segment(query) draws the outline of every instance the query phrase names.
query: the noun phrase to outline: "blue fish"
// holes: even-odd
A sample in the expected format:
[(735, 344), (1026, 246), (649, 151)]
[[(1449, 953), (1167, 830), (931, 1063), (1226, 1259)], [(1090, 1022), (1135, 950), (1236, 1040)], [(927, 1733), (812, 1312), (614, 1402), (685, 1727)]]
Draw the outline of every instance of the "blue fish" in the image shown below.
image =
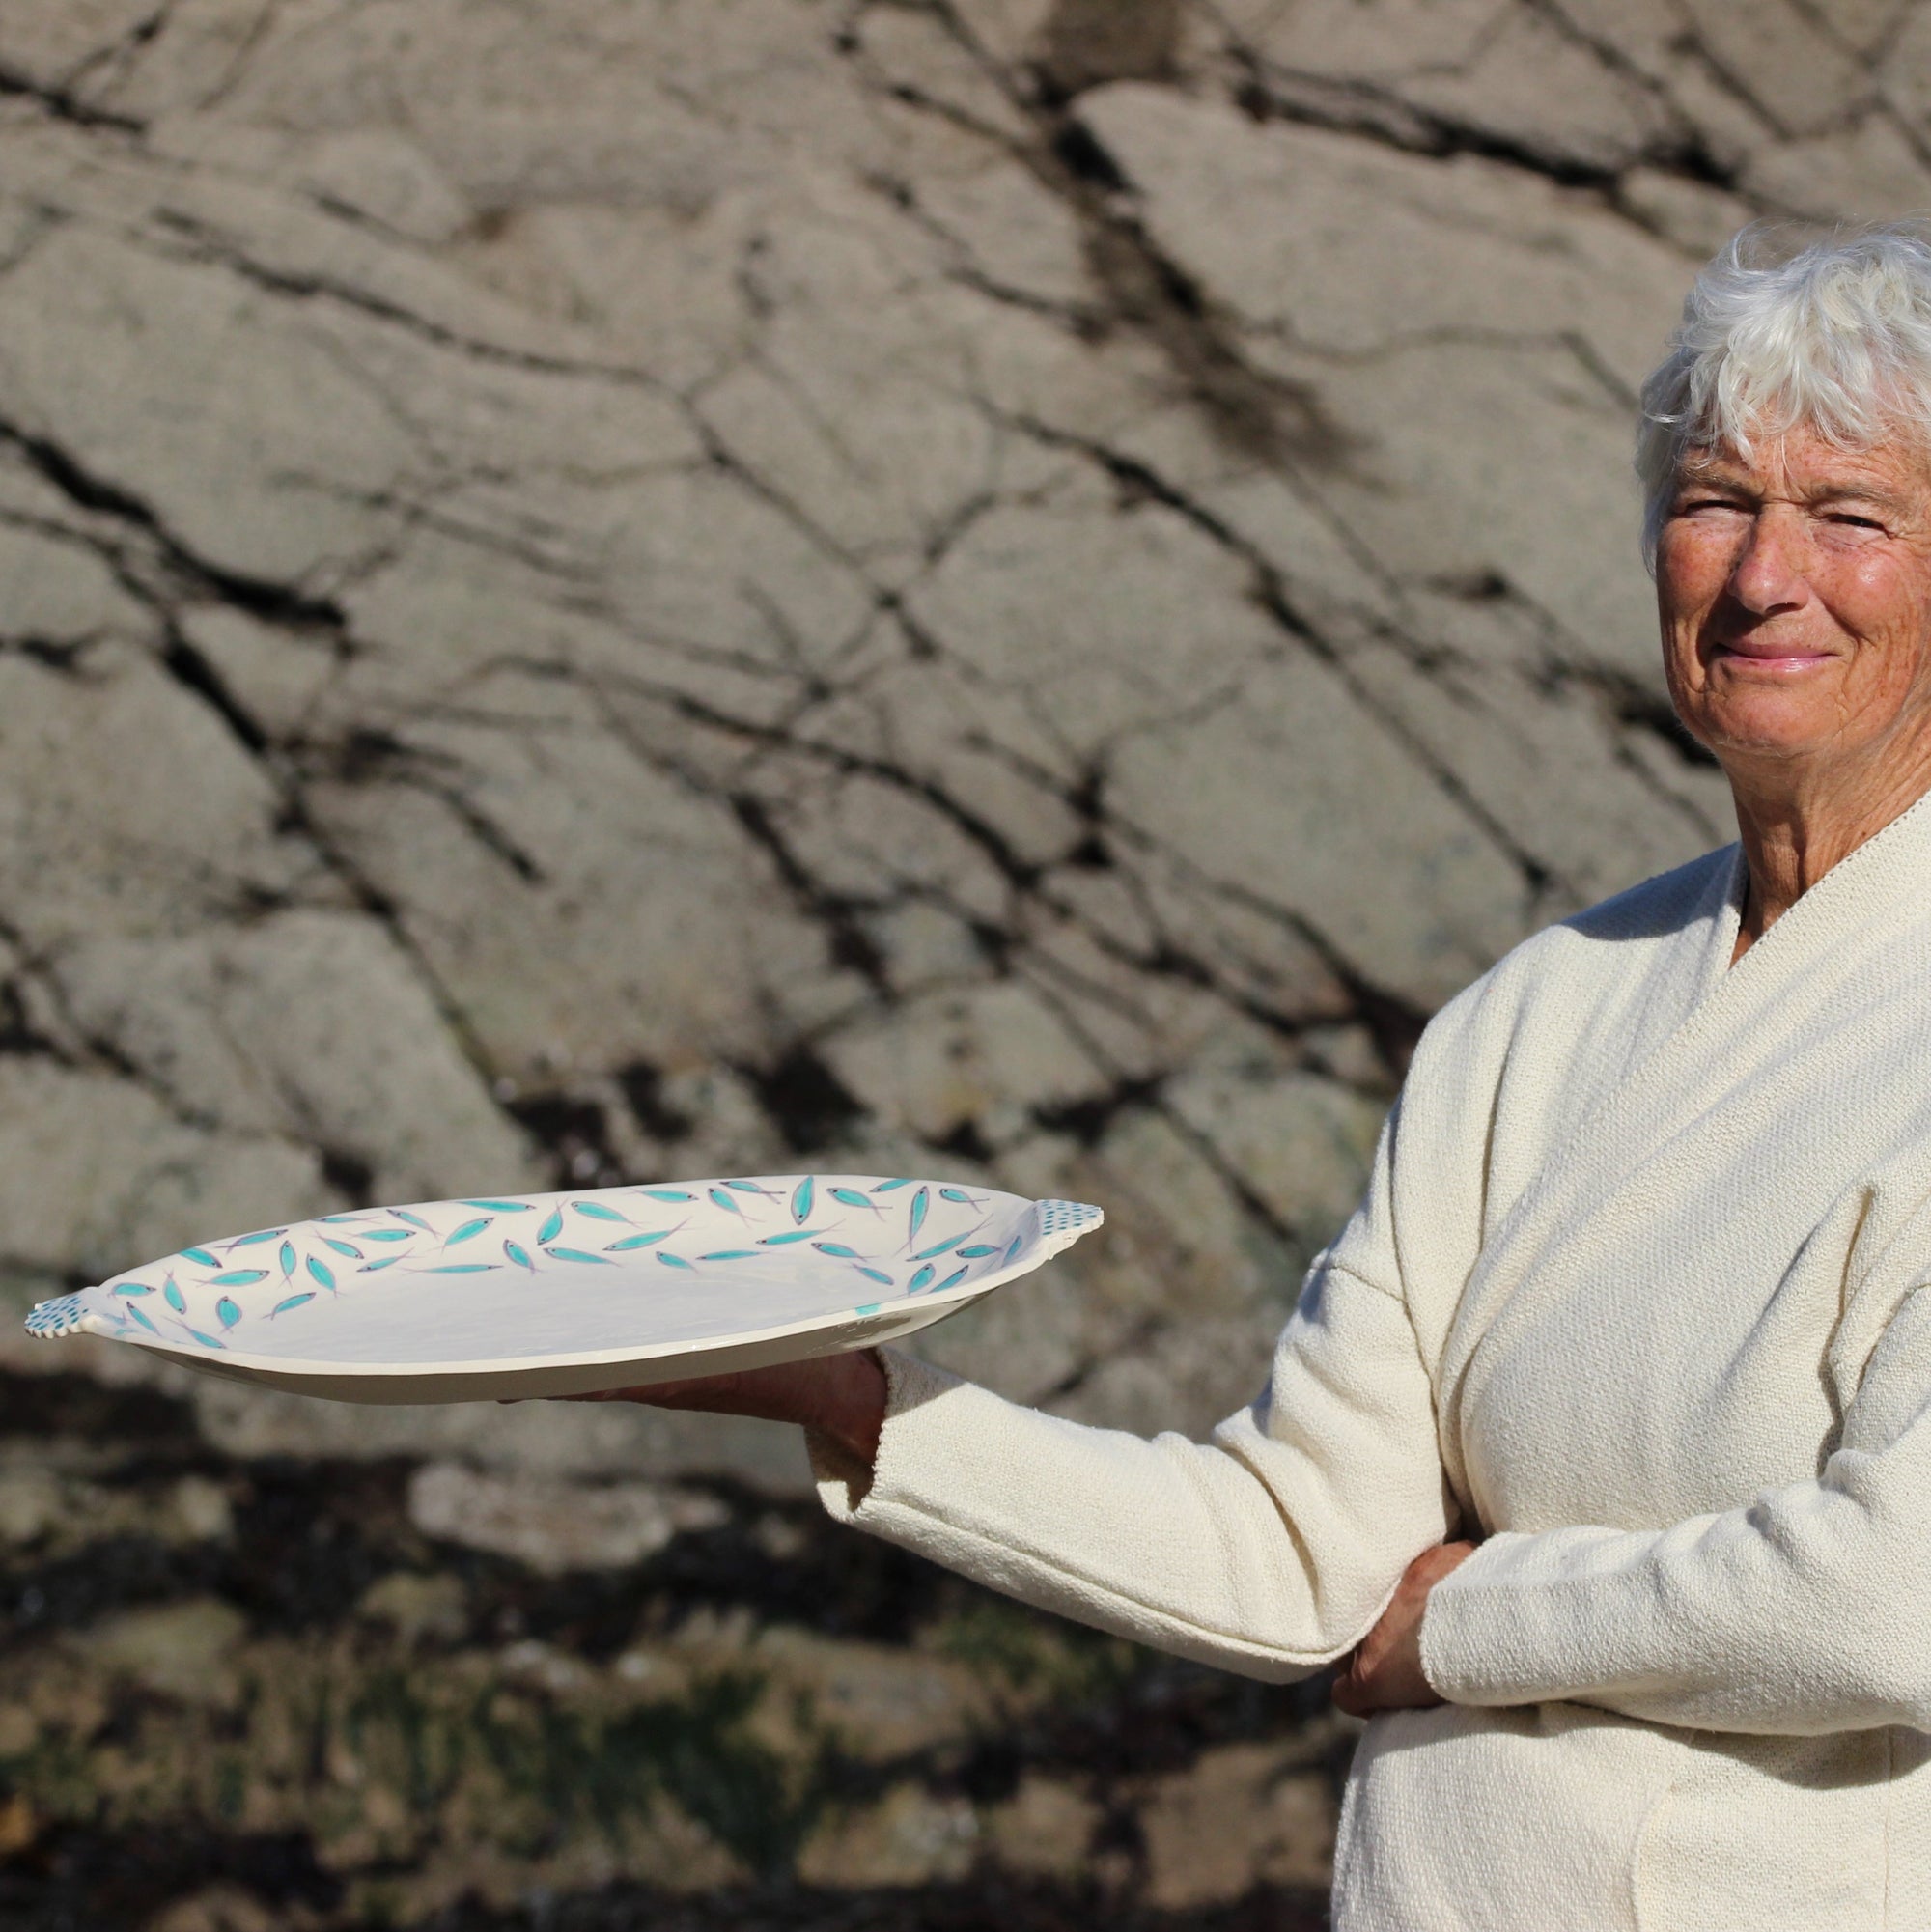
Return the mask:
[(686, 1202), (694, 1200), (696, 1196), (688, 1191), (668, 1189), (649, 1188), (641, 1188), (635, 1190), (650, 1198), (662, 1201)]
[(206, 1285), (225, 1288), (248, 1285), (266, 1277), (266, 1270), (236, 1270), (212, 1277)]
[(347, 1242), (328, 1237), (322, 1237), (324, 1244), (333, 1251), (348, 1258), (362, 1259), (361, 1250)]
[(1022, 1245), (1023, 1236), (1016, 1236), (1007, 1248), (1002, 1260), (1002, 1265), (1009, 1264), (1017, 1254)]
[(219, 1350), (224, 1349), (224, 1344), (214, 1337), (190, 1328), (186, 1330), (194, 1340), (209, 1348)]
[(398, 1218), (420, 1231), (433, 1234), (434, 1230), (430, 1224), (407, 1211), (400, 1208), (391, 1208), (388, 1212)]
[(215, 1313), (224, 1330), (231, 1330), (241, 1319), (241, 1311), (237, 1303), (231, 1299), (225, 1296), (218, 1300), (215, 1305)]
[(976, 1208), (983, 1204), (981, 1199), (961, 1189), (953, 1188), (941, 1188), (940, 1198), (946, 1201), (958, 1204), (968, 1204)]
[(931, 1283), (936, 1274), (936, 1270), (930, 1263), (916, 1270), (907, 1284), (907, 1294), (916, 1294)]
[(220, 1265), (215, 1256), (203, 1247), (189, 1247), (181, 1251), (183, 1258), (193, 1261), (199, 1265), (207, 1267), (216, 1267)]
[(309, 1275), (324, 1289), (335, 1292), (337, 1286), (333, 1273), (326, 1264), (314, 1257), (309, 1257), (306, 1262), (306, 1268)]
[(284, 1227), (257, 1231), (232, 1241), (225, 1245), (230, 1252), (239, 1248), (278, 1239), (289, 1231)]
[(764, 1195), (769, 1195), (770, 1191), (747, 1180), (727, 1180), (722, 1184), (727, 1188), (736, 1191)]
[(278, 1259), (285, 1278), (293, 1277), (297, 1254), (292, 1243), (284, 1241), (280, 1246)]
[(564, 1246), (550, 1246), (545, 1249), (552, 1258), (572, 1262), (583, 1262), (609, 1265), (606, 1256)]
[(961, 1259), (979, 1259), (990, 1255), (997, 1251), (995, 1246), (992, 1245), (980, 1244), (962, 1247), (957, 1250)]
[(693, 1268), (693, 1263), (667, 1251), (658, 1250), (655, 1258), (664, 1265), (676, 1268), (688, 1270)]
[(409, 1257), (397, 1255), (387, 1257), (372, 1262), (365, 1263), (356, 1271), (360, 1273), (380, 1272), (396, 1265)]
[(460, 1204), (468, 1206), (493, 1214), (518, 1213), (528, 1211), (530, 1204), (513, 1201), (480, 1199), (476, 1200), (465, 1199)]
[(506, 1256), (515, 1264), (532, 1273), (536, 1272), (534, 1263), (526, 1250), (514, 1241), (506, 1239), (502, 1246)]
[(829, 1190), (832, 1198), (845, 1205), (864, 1208), (876, 1214), (882, 1214), (883, 1210), (862, 1192), (849, 1188), (834, 1188)]
[(649, 1246), (666, 1238), (672, 1230), (666, 1229), (629, 1236), (607, 1245), (605, 1252), (626, 1252)]
[(598, 1202), (579, 1200), (571, 1203), (575, 1212), (587, 1218), (607, 1222), (626, 1223), (629, 1218), (614, 1210)]
[(930, 1201), (930, 1190), (922, 1186), (912, 1199), (909, 1216), (907, 1242), (908, 1248), (916, 1238), (928, 1213)]
[(946, 1292), (965, 1280), (970, 1272), (969, 1268), (963, 1268), (958, 1270), (939, 1283), (934, 1293)]
[(184, 1314), (186, 1309), (185, 1299), (171, 1275), (163, 1288), (163, 1298), (171, 1308), (178, 1314)]
[(443, 1246), (457, 1245), (473, 1238), (490, 1226), (493, 1217), (483, 1217), (469, 1220), (452, 1232), (443, 1243)]
[(912, 1184), (909, 1178), (893, 1178), (881, 1183), (871, 1190), (875, 1194), (888, 1193)]
[(282, 1299), (269, 1312), (270, 1319), (315, 1299), (315, 1294), (310, 1290)]
[(788, 1245), (812, 1238), (814, 1231), (806, 1228), (782, 1233), (761, 1239), (760, 1246), (765, 1246)]
[(425, 1273), (439, 1274), (463, 1274), (484, 1272), (493, 1272), (496, 1264), (466, 1263), (437, 1265), (425, 1269)]
[(946, 1253), (966, 1239), (969, 1230), (952, 1236), (938, 1244), (928, 1246), (912, 1257), (916, 1261), (927, 1261)]
[(757, 1249), (728, 1249), (704, 1253), (697, 1257), (700, 1261), (709, 1262), (726, 1261), (746, 1258), (757, 1258)]
[(142, 1326), (152, 1333), (158, 1335), (159, 1331), (156, 1326), (137, 1303), (130, 1305), (127, 1312)]
[(857, 1306), (853, 1312), (856, 1315), (862, 1317), (869, 1316), (877, 1313), (882, 1305), (880, 1302)]
[(812, 1244), (813, 1247), (817, 1250), (838, 1258), (854, 1260), (858, 1259), (857, 1251), (845, 1245), (820, 1241)]
[(539, 1245), (544, 1245), (554, 1239), (561, 1231), (563, 1224), (563, 1216), (560, 1208), (555, 1208), (545, 1219), (538, 1231), (536, 1238)]
[(117, 1297), (131, 1298), (142, 1297), (153, 1294), (154, 1290), (150, 1286), (136, 1282), (128, 1282), (116, 1287), (113, 1292)]
[(709, 1189), (709, 1197), (714, 1205), (734, 1215), (742, 1216), (742, 1208), (732, 1196), (721, 1188)]
[(798, 1182), (792, 1194), (790, 1208), (795, 1222), (801, 1225), (808, 1219), (812, 1210), (814, 1198), (814, 1178), (808, 1174)]
[(870, 1267), (859, 1265), (856, 1272), (869, 1278), (888, 1286), (892, 1285), (892, 1277), (887, 1274)]
[(378, 1229), (369, 1231), (364, 1238), (370, 1241), (383, 1243), (391, 1243), (407, 1241), (413, 1239), (412, 1231), (406, 1229)]

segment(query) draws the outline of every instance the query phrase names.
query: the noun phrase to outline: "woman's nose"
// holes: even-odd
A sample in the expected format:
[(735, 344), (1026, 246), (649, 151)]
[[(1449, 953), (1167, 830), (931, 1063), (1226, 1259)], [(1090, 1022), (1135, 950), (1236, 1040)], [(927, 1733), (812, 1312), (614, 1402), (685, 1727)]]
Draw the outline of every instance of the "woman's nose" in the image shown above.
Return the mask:
[(1730, 591), (1738, 602), (1760, 616), (1802, 605), (1809, 592), (1803, 567), (1804, 549), (1801, 533), (1788, 527), (1788, 519), (1774, 509), (1761, 512), (1752, 519), (1750, 534), (1731, 574)]

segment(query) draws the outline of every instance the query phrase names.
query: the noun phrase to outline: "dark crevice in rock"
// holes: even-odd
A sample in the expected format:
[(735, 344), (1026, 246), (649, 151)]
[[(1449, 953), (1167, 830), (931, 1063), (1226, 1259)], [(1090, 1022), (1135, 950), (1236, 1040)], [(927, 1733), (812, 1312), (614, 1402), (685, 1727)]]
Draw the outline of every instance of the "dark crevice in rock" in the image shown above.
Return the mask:
[(740, 1065), (737, 1070), (751, 1087), (790, 1150), (803, 1158), (819, 1154), (846, 1139), (853, 1129), (869, 1117), (869, 1110), (839, 1079), (833, 1070), (807, 1045), (798, 1042), (769, 1066)]
[(519, 1094), (501, 1103), (505, 1110), (549, 1157), (564, 1183), (611, 1185), (622, 1177), (623, 1162), (614, 1146), (608, 1118), (602, 1101), (563, 1092)]
[(333, 302), (405, 330), (435, 346), (480, 362), (559, 377), (588, 378), (658, 390), (657, 380), (635, 368), (518, 350), (463, 333), (368, 290), (321, 275), (277, 269), (258, 261), (206, 224), (176, 210), (162, 210), (155, 217), (156, 225), (177, 236), (200, 260), (225, 268), (265, 291), (293, 299)]
[(265, 731), (235, 697), (208, 658), (184, 637), (178, 633), (171, 635), (159, 658), (175, 681), (198, 696), (216, 714), (252, 756), (261, 757), (270, 746)]
[(64, 88), (38, 82), (11, 65), (0, 61), (0, 97), (31, 100), (51, 116), (91, 131), (140, 135), (146, 131), (146, 124), (137, 119), (93, 105)]
[(729, 804), (740, 826), (770, 860), (798, 908), (825, 931), (832, 964), (859, 973), (884, 1002), (896, 997), (884, 956), (859, 917), (872, 904), (828, 888), (816, 879), (783, 833), (768, 802), (754, 795), (741, 791), (730, 796)]
[(942, 1135), (934, 1136), (930, 1143), (935, 1150), (982, 1167), (989, 1165), (996, 1157), (996, 1151), (986, 1137), (976, 1121), (968, 1117), (961, 1121)]
[(634, 1119), (645, 1132), (659, 1141), (673, 1144), (688, 1134), (696, 1124), (691, 1117), (671, 1105), (664, 1096), (664, 1078), (661, 1069), (640, 1058), (616, 1069), (614, 1078)]
[(375, 1170), (365, 1158), (350, 1150), (325, 1146), (321, 1151), (321, 1167), (325, 1184), (352, 1207), (362, 1207), (373, 1204)]
[(1035, 1123), (1046, 1132), (1069, 1135), (1088, 1150), (1099, 1145), (1122, 1113), (1146, 1106), (1158, 1096), (1162, 1083), (1161, 1077), (1124, 1078), (1104, 1093), (1068, 1102), (1034, 1106), (1030, 1112)]

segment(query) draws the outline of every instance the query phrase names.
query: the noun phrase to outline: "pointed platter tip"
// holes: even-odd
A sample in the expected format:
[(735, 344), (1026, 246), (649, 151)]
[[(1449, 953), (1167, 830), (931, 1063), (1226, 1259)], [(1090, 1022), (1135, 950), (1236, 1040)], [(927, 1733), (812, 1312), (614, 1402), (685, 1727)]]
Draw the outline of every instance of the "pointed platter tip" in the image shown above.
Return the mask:
[(72, 1293), (39, 1302), (30, 1311), (24, 1322), (29, 1334), (41, 1339), (59, 1339), (81, 1331), (88, 1309), (86, 1301), (80, 1294)]

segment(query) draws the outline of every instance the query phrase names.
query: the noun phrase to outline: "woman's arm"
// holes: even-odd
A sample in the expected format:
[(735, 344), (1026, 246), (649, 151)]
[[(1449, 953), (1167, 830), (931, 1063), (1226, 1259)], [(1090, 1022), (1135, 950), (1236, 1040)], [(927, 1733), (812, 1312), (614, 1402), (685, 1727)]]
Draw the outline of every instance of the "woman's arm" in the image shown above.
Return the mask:
[(1318, 1265), (1279, 1342), (1268, 1393), (1199, 1444), (1172, 1434), (1150, 1440), (1077, 1424), (1019, 1406), (898, 1355), (845, 1357), (736, 1378), (635, 1391), (639, 1399), (804, 1422), (832, 1514), (1032, 1604), (1194, 1659), (1278, 1682), (1307, 1673), (1353, 1648), (1377, 1618), (1413, 1556), (1442, 1540), (1449, 1524), (1429, 1384), (1405, 1307), (1397, 1298), (1332, 1265)]
[(1490, 1706), (1570, 1699), (1673, 1725), (1771, 1734), (1808, 1734), (1897, 1724), (1931, 1730), (1931, 1291), (1910, 1295), (1879, 1342), (1845, 1418), (1840, 1442), (1816, 1480), (1763, 1494), (1747, 1506), (1644, 1533), (1587, 1527), (1494, 1536), (1427, 1594), (1418, 1648), (1427, 1682), (1448, 1701)]

